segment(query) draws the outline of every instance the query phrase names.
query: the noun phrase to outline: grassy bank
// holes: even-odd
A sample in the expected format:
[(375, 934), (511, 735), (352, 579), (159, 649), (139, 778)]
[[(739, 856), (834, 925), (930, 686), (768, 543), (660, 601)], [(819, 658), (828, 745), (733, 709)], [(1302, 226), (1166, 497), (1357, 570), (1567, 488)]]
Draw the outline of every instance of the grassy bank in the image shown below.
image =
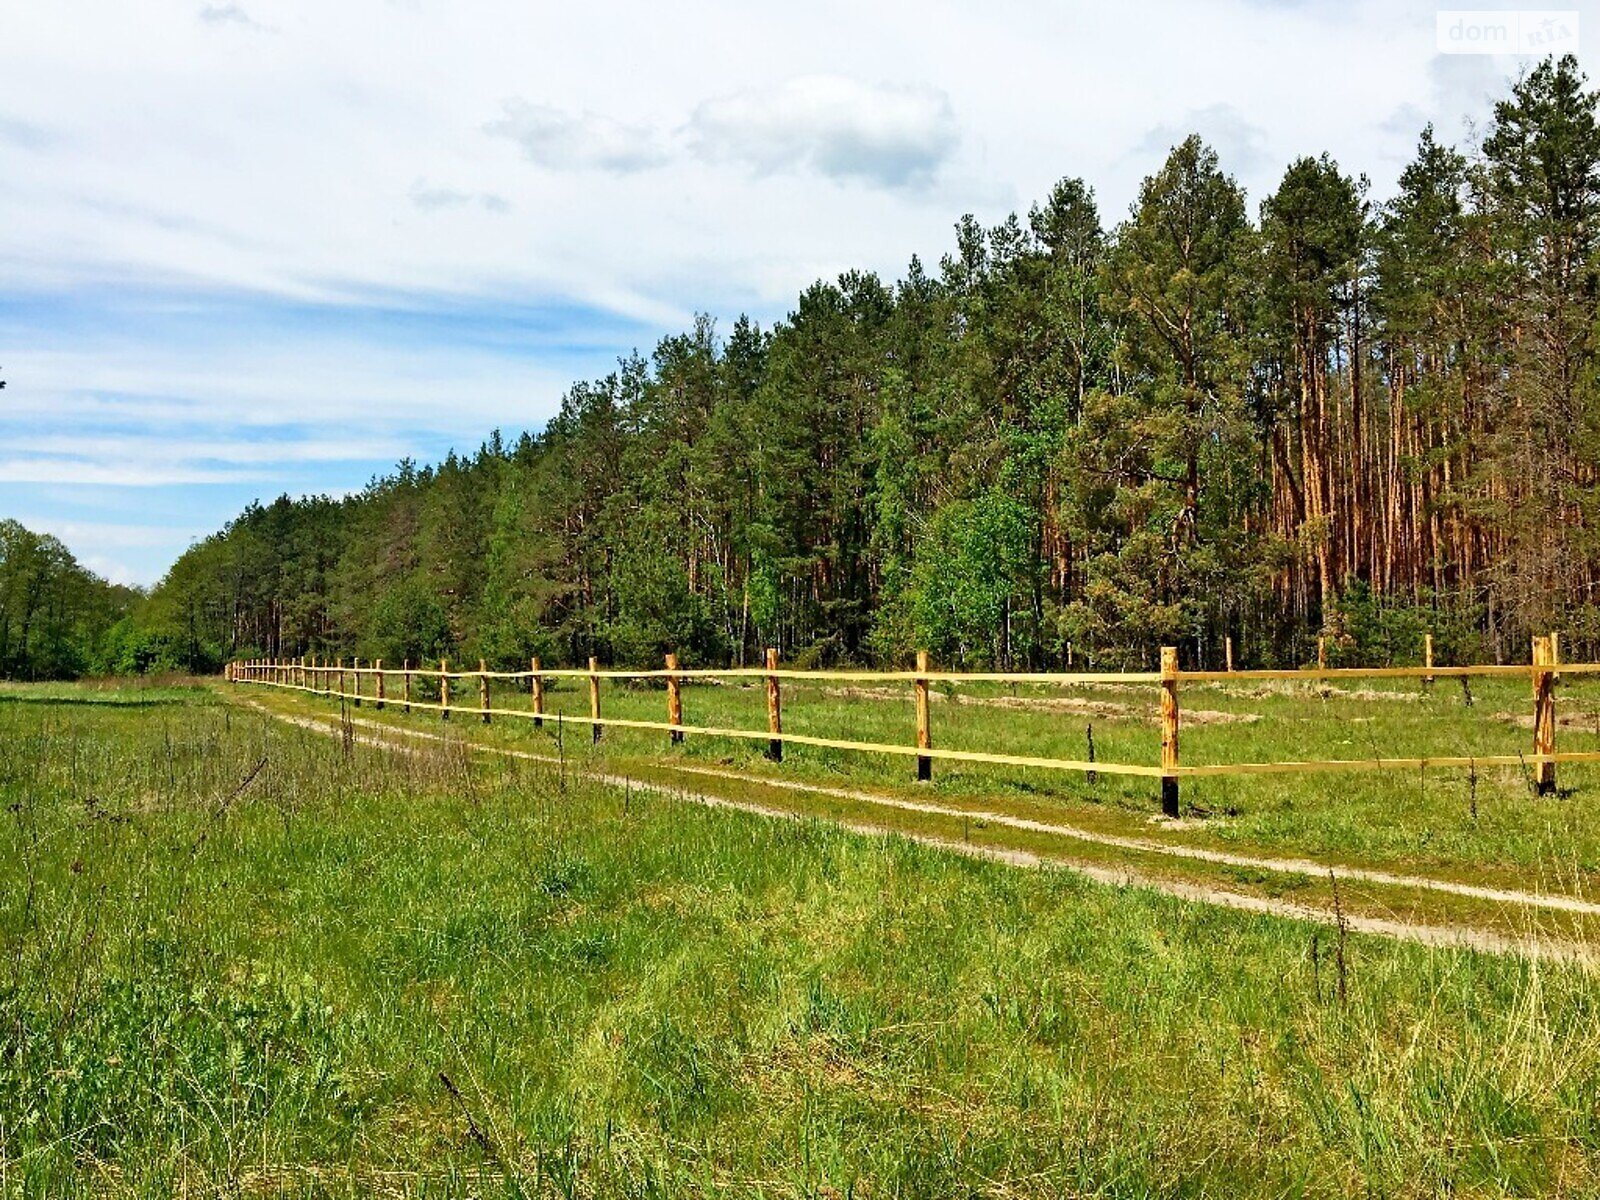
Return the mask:
[(806, 823), (775, 822), (587, 784), (525, 763), (481, 761), (450, 745), (397, 756), (299, 731), (178, 689), (154, 705), (150, 693), (46, 694), (35, 689), (0, 697), (0, 1031), (0, 1141), (6, 1190), (19, 1194), (128, 1193), (735, 1195), (1438, 1195), (1585, 1194), (1600, 1184), (1600, 1002), (1590, 974), (1507, 959), (1402, 946), (1090, 884), (1066, 872), (1026, 872)]

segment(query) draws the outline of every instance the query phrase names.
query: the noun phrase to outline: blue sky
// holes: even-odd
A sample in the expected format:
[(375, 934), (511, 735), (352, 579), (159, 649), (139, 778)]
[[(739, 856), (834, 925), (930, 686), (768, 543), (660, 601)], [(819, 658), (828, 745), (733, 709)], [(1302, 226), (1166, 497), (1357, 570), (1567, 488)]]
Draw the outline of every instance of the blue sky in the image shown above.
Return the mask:
[(1469, 141), (1519, 60), (1436, 54), (1432, 4), (1164, 0), (1116, 6), (1023, 0), (803, 4), (488, 3), (483, 0), (239, 0), (12, 3), (0, 10), (0, 378), (0, 514), (57, 534), (91, 567), (118, 581), (151, 584), (182, 549), (261, 496), (354, 490), (405, 455), (424, 461), (547, 421), (566, 387), (708, 311), (726, 328), (741, 310), (770, 324), (807, 282), (859, 265), (895, 277), (914, 253), (936, 262), (964, 211), (990, 224), (1041, 197), (1064, 174), (1087, 178), (1112, 225), (1171, 143), (1198, 128), (1257, 202), (1293, 156), (1327, 150), (1385, 196), (1428, 119), (1450, 140)]

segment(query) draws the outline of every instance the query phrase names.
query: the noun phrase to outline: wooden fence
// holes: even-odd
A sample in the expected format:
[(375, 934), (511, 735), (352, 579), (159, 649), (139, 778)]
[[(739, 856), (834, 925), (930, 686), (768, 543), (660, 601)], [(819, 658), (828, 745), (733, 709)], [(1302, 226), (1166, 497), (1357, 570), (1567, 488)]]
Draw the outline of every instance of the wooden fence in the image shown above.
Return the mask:
[[(1600, 674), (1600, 663), (1559, 663), (1557, 637), (1534, 637), (1528, 665), (1441, 666), (1433, 664), (1429, 638), (1422, 667), (1180, 670), (1176, 648), (1162, 648), (1159, 671), (1098, 673), (946, 672), (931, 670), (927, 654), (920, 651), (913, 671), (799, 670), (780, 668), (776, 649), (767, 651), (763, 668), (681, 668), (676, 655), (668, 655), (663, 670), (603, 670), (593, 657), (586, 668), (545, 669), (535, 657), (526, 671), (491, 671), (481, 659), (476, 670), (452, 670), (445, 659), (435, 668), (405, 664), (389, 669), (379, 660), (363, 667), (359, 660), (273, 659), (230, 662), (225, 677), (234, 684), (260, 684), (362, 703), (438, 712), (444, 721), (459, 713), (488, 723), (495, 717), (530, 719), (537, 728), (552, 714), (545, 711), (545, 682), (553, 677), (586, 680), (590, 713), (586, 716), (562, 715), (560, 720), (589, 726), (597, 743), (605, 726), (665, 732), (673, 745), (690, 735), (767, 741), (766, 756), (780, 761), (786, 744), (915, 757), (917, 779), (930, 780), (934, 760), (1158, 778), (1164, 813), (1177, 815), (1181, 779), (1212, 776), (1340, 770), (1515, 766), (1531, 768), (1539, 794), (1554, 792), (1558, 762), (1600, 762), (1600, 751), (1556, 752), (1555, 684), (1562, 675)], [(1180, 687), (1183, 682), (1320, 681), (1355, 679), (1418, 679), (1426, 685), (1445, 677), (1529, 677), (1533, 701), (1533, 742), (1528, 754), (1313, 760), (1183, 765), (1179, 755)], [(1161, 735), (1159, 764), (1143, 764), (1024, 756), (934, 747), (929, 707), (929, 685), (991, 683), (1056, 685), (1145, 684), (1159, 687)], [(844, 740), (785, 732), (782, 722), (783, 681), (904, 683), (911, 686), (915, 707), (915, 741), (912, 745)], [(685, 724), (681, 685), (688, 679), (743, 679), (764, 681), (768, 720), (764, 731)], [(603, 717), (601, 680), (664, 680), (666, 721)], [(531, 697), (531, 709), (495, 708), (491, 702), (491, 680), (524, 682)], [(477, 680), (477, 705), (452, 703), (452, 682)], [(424, 701), (413, 695), (418, 677), (437, 681), (438, 701)]]

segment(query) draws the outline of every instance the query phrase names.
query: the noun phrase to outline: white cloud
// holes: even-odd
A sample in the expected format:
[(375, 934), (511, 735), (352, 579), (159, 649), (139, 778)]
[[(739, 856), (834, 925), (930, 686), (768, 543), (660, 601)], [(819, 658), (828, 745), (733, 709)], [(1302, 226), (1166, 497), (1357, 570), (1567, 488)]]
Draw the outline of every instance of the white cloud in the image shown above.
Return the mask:
[(211, 438), (204, 433), (177, 438), (161, 433), (115, 437), (85, 437), (67, 434), (21, 435), (8, 440), (7, 449), (17, 455), (49, 456), (113, 467), (133, 460), (146, 467), (183, 468), (212, 463), (247, 465), (342, 462), (377, 459), (399, 460), (411, 447), (389, 436), (375, 436), (368, 430), (352, 428), (342, 438), (295, 436), (291, 430), (272, 440)]
[(1140, 159), (1150, 164), (1149, 171), (1157, 169), (1169, 151), (1192, 134), (1198, 133), (1211, 148), (1217, 152), (1222, 169), (1232, 174), (1250, 174), (1259, 171), (1269, 160), (1267, 132), (1264, 127), (1250, 120), (1233, 105), (1215, 104), (1187, 113), (1180, 121), (1163, 123), (1149, 130), (1134, 148)]
[(238, 3), (207, 3), (198, 11), (198, 19), (203, 23), (214, 25), (232, 25), (258, 32), (274, 32), (267, 27), (258, 23)]
[(671, 155), (669, 149), (649, 127), (627, 125), (594, 112), (570, 113), (515, 97), (502, 103), (503, 116), (484, 125), (485, 132), (516, 142), (526, 160), (554, 170), (591, 169), (620, 173), (631, 173), (665, 165)]
[(502, 197), (492, 193), (463, 191), (446, 187), (430, 185), (420, 179), (412, 185), (409, 194), (412, 204), (421, 211), (430, 212), (476, 205), (486, 211), (496, 213), (509, 212), (511, 205)]
[(78, 486), (149, 487), (255, 482), (269, 479), (263, 473), (229, 469), (211, 469), (174, 464), (164, 465), (125, 460), (112, 463), (99, 463), (82, 459), (32, 457), (0, 459), (0, 483), (53, 484)]
[(834, 179), (863, 181), (890, 187), (928, 186), (959, 143), (960, 134), (948, 95), (928, 86), (869, 84), (841, 76), (808, 76), (707, 101), (697, 107), (689, 124), (695, 150), (709, 160), (741, 162), (759, 172), (808, 169)]

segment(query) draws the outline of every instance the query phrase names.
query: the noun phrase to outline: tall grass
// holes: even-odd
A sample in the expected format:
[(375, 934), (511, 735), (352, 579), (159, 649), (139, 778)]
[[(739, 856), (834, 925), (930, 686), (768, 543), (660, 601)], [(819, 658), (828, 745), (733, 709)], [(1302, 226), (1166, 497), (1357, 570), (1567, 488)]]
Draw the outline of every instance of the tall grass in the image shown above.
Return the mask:
[(775, 822), (597, 786), (534, 764), (481, 760), (450, 744), (398, 755), (289, 728), (226, 706), (0, 705), (0, 1189), (15, 1195), (1104, 1195), (1583, 1195), (1600, 1185), (1600, 990), (1583, 970), (1370, 940), (1091, 884), (1067, 872), (1026, 872), (804, 822)]

